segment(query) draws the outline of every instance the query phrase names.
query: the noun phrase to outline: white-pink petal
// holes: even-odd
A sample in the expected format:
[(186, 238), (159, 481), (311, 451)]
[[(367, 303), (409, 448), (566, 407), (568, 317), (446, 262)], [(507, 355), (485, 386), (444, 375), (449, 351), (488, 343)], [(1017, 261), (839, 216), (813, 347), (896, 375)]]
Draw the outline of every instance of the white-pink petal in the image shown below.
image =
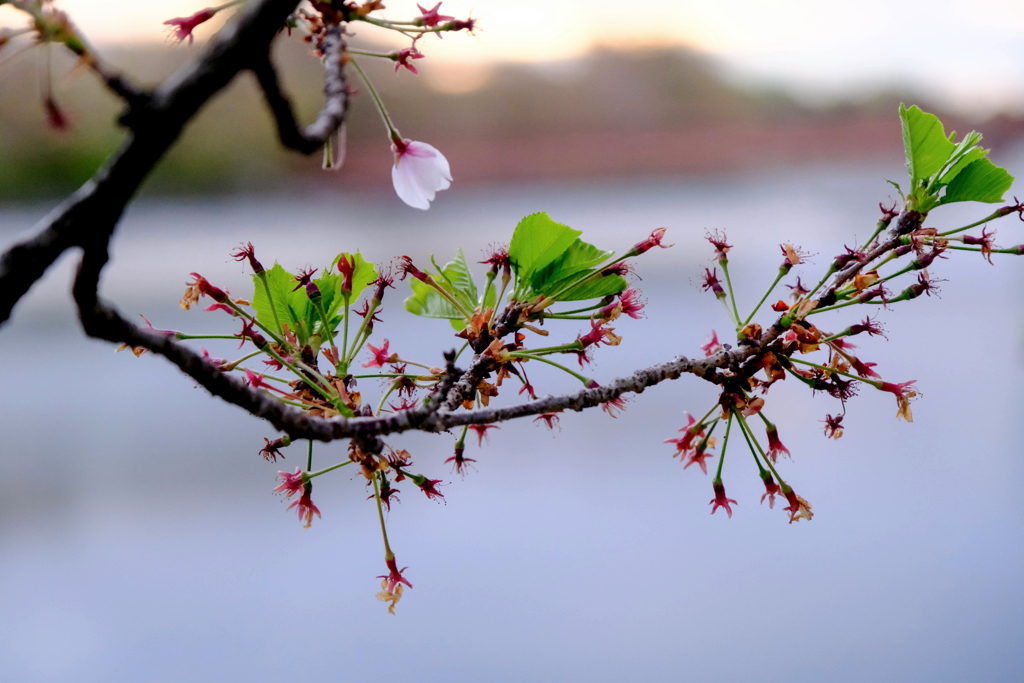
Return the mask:
[(444, 156), (434, 147), (423, 142), (411, 141), (405, 143), (405, 149), (400, 153), (396, 152), (392, 173), (392, 178), (396, 193), (405, 203), (414, 208), (427, 210), (437, 191), (449, 188), (452, 180), (449, 164)]

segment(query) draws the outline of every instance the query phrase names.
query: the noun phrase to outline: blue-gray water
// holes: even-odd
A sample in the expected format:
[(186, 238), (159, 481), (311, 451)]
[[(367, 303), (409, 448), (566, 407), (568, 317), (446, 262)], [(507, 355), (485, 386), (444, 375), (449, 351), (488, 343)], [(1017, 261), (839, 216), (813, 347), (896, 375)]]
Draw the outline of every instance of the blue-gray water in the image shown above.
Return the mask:
[[(839, 407), (788, 382), (773, 388), (767, 408), (795, 459), (781, 465), (784, 476), (814, 505), (815, 520), (787, 526), (785, 513), (759, 505), (762, 487), (749, 456), (736, 446), (724, 464), (728, 493), (739, 501), (732, 519), (709, 514), (710, 478), (673, 460), (668, 444), (688, 412), (705, 411), (715, 394), (692, 377), (635, 396), (617, 421), (600, 412), (565, 416), (555, 436), (529, 421), (503, 425), (485, 449), (469, 448), (478, 468), (463, 480), (449, 473), (450, 436), (405, 435), (389, 441), (412, 452), (418, 469), (449, 482), (444, 506), (427, 500), (407, 482), (388, 522), (393, 546), (413, 585), (391, 617), (374, 597), (384, 568), (376, 514), (359, 478), (347, 471), (318, 480), (314, 497), (324, 516), (305, 531), (271, 492), (275, 472), (300, 463), (297, 446), (275, 467), (256, 455), (269, 428), (237, 409), (213, 400), (160, 358), (113, 354), (111, 346), (82, 338), (66, 295), (73, 260), (67, 256), (25, 300), (0, 335), (0, 670), (4, 681), (367, 681), (755, 681), (1018, 681), (1024, 678), (1024, 510), (1020, 387), (1024, 372), (1021, 262), (1006, 256), (994, 268), (971, 253), (935, 265), (943, 293), (882, 314), (891, 340), (857, 338), (861, 353), (893, 381), (919, 380), (914, 424), (896, 421), (893, 397), (869, 389), (853, 400), (841, 441), (825, 440), (819, 420)], [(391, 196), (316, 195), (143, 203), (131, 209), (120, 231), (103, 291), (129, 313), (145, 313), (157, 327), (191, 330), (233, 329), (225, 315), (176, 309), (189, 272), (195, 270), (239, 295), (247, 294), (247, 275), (226, 255), (240, 240), (253, 241), (262, 259), (296, 267), (360, 247), (368, 258), (447, 256), (460, 244), (471, 257), (493, 241), (506, 240), (520, 216), (543, 209), (602, 247), (624, 248), (662, 225), (675, 248), (650, 252), (639, 264), (649, 319), (620, 321), (621, 347), (601, 350), (591, 374), (601, 381), (678, 352), (696, 353), (712, 328), (729, 328), (718, 303), (694, 286), (712, 253), (701, 240), (705, 228), (727, 229), (742, 306), (749, 306), (776, 272), (781, 240), (803, 244), (824, 264), (843, 242), (866, 238), (900, 168), (816, 168), (770, 175), (581, 186), (449, 190), (427, 214), (405, 209)], [(400, 313), (402, 292), (385, 303), (383, 333), (401, 353), (421, 348), (440, 351), (455, 343), (446, 324)], [(0, 245), (8, 242), (48, 210), (42, 206), (0, 209)], [(999, 227), (1002, 244), (1024, 243), (1024, 226), (1011, 216)], [(933, 215), (940, 227), (987, 210), (976, 206)], [(534, 369), (541, 393), (573, 385)], [(318, 446), (317, 463), (336, 462), (344, 445)], [(1003, 160), (1018, 175), (1024, 171), (1024, 154)], [(850, 319), (838, 316), (821, 327), (838, 329)], [(230, 357), (232, 345), (210, 349)]]

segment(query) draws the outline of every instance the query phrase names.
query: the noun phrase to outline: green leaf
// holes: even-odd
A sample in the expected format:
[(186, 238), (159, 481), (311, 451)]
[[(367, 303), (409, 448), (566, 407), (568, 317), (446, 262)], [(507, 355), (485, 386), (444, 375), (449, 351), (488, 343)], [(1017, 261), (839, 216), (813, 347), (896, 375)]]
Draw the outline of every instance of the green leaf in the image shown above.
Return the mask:
[(413, 294), (405, 300), (405, 307), (407, 311), (416, 315), (432, 318), (457, 319), (462, 320), (463, 316), (455, 307), (433, 288), (419, 280), (413, 279), (411, 283)]
[(478, 304), (478, 291), (473, 279), (468, 263), (461, 248), (458, 247), (454, 260), (446, 264), (443, 269), (437, 267), (436, 261), (434, 265), (439, 273), (441, 282), (448, 285), (447, 290), (468, 310), (473, 310)]
[(286, 325), (296, 334), (300, 342), (304, 344), (309, 334), (310, 328), (308, 321), (311, 313), (316, 314), (303, 287), (293, 291), (296, 285), (295, 277), (276, 262), (272, 268), (263, 273), (274, 304), (272, 309), (264, 287), (260, 280), (259, 276), (253, 275), (255, 289), (252, 304), (257, 313), (256, 317), (262, 324), (283, 334), (283, 330), (275, 323), (274, 308), (281, 324)]
[(983, 158), (974, 161), (963, 168), (947, 187), (945, 195), (939, 203), (944, 204), (967, 201), (975, 201), (989, 203), (995, 203), (1003, 200), (1003, 196), (1013, 183), (1014, 178), (1004, 169), (993, 164), (990, 160)]
[(601, 250), (596, 247), (577, 238), (560, 256), (547, 266), (534, 272), (530, 280), (531, 288), (535, 294), (553, 295), (563, 288), (573, 279), (579, 279), (590, 274), (593, 267), (608, 259), (613, 253)]
[[(334, 273), (329, 273), (313, 281), (321, 291), (322, 297), (321, 302), (329, 321), (334, 318), (340, 308), (343, 304), (343, 299), (341, 293), (342, 275)], [(333, 333), (335, 328), (331, 328)]]
[(924, 112), (915, 105), (909, 108), (901, 103), (900, 112), (907, 165), (911, 178), (911, 193), (917, 192), (920, 181), (928, 179), (943, 168), (957, 146), (947, 138), (942, 124), (935, 115)]
[(628, 284), (625, 279), (618, 275), (607, 275), (581, 284), (568, 290), (557, 297), (557, 301), (581, 301), (603, 297), (621, 292), (627, 288)]
[(351, 301), (355, 301), (361, 293), (377, 276), (374, 263), (366, 261), (360, 252), (352, 253), (343, 252), (336, 257), (332, 263), (332, 267), (340, 261), (342, 256), (346, 256), (350, 263), (355, 262), (352, 285)]
[(527, 216), (520, 221), (515, 230), (509, 248), (509, 254), (513, 269), (520, 281), (529, 281), (534, 272), (544, 268), (563, 254), (578, 237), (581, 232), (554, 221), (544, 211)]
[[(949, 184), (965, 167), (977, 160), (986, 157), (990, 151), (981, 147), (975, 147), (966, 151), (943, 175), (940, 180), (936, 189)], [(977, 135), (977, 140), (980, 140), (981, 136)], [(956, 151), (953, 156), (957, 156)]]

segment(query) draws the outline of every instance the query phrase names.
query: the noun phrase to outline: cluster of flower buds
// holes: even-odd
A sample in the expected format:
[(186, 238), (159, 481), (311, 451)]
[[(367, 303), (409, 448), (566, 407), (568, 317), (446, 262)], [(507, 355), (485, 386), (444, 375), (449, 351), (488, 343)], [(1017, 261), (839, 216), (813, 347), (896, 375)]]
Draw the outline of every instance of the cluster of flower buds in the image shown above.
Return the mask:
[[(729, 274), (728, 245), (724, 234), (708, 234), (717, 266), (705, 269), (702, 288), (715, 294), (735, 327), (738, 354), (730, 357), (732, 347), (721, 343), (716, 331), (702, 348), (706, 357), (723, 357), (720, 398), (700, 420), (689, 416), (681, 438), (669, 439), (686, 468), (695, 463), (707, 474), (708, 449), (716, 444), (711, 435), (722, 421), (726, 424), (713, 483), (712, 513), (723, 507), (731, 518), (734, 501), (727, 497), (721, 474), (734, 425), (751, 453), (766, 490), (762, 498), (772, 508), (779, 493), (786, 498), (790, 522), (813, 517), (810, 504), (795, 493), (776, 470), (780, 455), (791, 455), (780, 439), (777, 427), (765, 416), (765, 397), (776, 382), (790, 378), (806, 385), (813, 392), (824, 392), (840, 402), (841, 411), (823, 419), (825, 437), (840, 439), (848, 401), (864, 386), (894, 395), (897, 405), (896, 417), (912, 423), (911, 401), (919, 396), (915, 381), (885, 382), (874, 363), (860, 359), (850, 338), (860, 335), (886, 336), (874, 313), (863, 317), (853, 307), (890, 309), (896, 304), (936, 293), (938, 281), (928, 271), (957, 251), (977, 252), (991, 265), (993, 254), (1022, 254), (1024, 247), (998, 248), (986, 223), (1016, 212), (1024, 221), (1024, 206), (1017, 200), (966, 226), (945, 231), (923, 225), (931, 210), (942, 204), (963, 201), (1000, 202), (1013, 178), (984, 158), (988, 151), (976, 146), (981, 135), (971, 132), (959, 146), (946, 138), (938, 119), (915, 108), (901, 108), (905, 129), (919, 129), (950, 157), (926, 179), (914, 175), (923, 163), (910, 164), (911, 182), (918, 194), (906, 196), (902, 210), (879, 204), (882, 214), (871, 237), (857, 248), (846, 247), (830, 263), (818, 284), (809, 290), (798, 277), (790, 286), (790, 301), (778, 300), (770, 309), (781, 315), (767, 328), (752, 320), (793, 268), (805, 263), (808, 255), (793, 244), (780, 245), (784, 259), (773, 282), (750, 313), (741, 317)], [(854, 314), (859, 320), (835, 332), (822, 331), (820, 313)], [(754, 416), (762, 421), (768, 446), (766, 451), (749, 420)], [(977, 226), (984, 226), (978, 236), (962, 234)], [(910, 281), (900, 289), (891, 289), (901, 279)], [(908, 148), (908, 160), (921, 152)]]
[[(537, 399), (529, 368), (554, 368), (578, 379), (586, 389), (599, 386), (596, 381), (553, 359), (559, 356), (575, 358), (581, 371), (600, 347), (618, 346), (623, 339), (610, 324), (642, 317), (645, 305), (638, 291), (627, 283), (633, 265), (626, 260), (661, 245), (665, 229), (658, 229), (619, 258), (582, 241), (579, 232), (537, 213), (519, 223), (508, 246), (493, 246), (479, 263), (488, 267), (480, 289), (461, 250), (449, 264), (421, 270), (410, 256), (403, 256), (391, 267), (377, 267), (358, 253), (340, 253), (326, 266), (289, 273), (279, 263), (266, 268), (249, 242), (230, 255), (251, 270), (254, 289), (250, 299), (239, 299), (194, 272), (179, 305), (185, 310), (199, 306), (205, 297), (213, 301), (204, 308), (242, 327), (232, 334), (196, 335), (173, 331), (162, 332), (182, 340), (233, 339), (248, 347), (237, 360), (214, 359), (204, 350), (206, 361), (223, 372), (237, 375), (252, 391), (301, 409), (313, 417), (381, 417), (424, 408), (452, 397), (437, 392), (457, 381), (469, 383), (454, 405), (469, 410), (485, 408), (513, 383), (512, 398)], [(399, 499), (396, 484), (408, 480), (429, 499), (443, 502), (442, 481), (412, 470), (412, 456), (377, 439), (351, 440), (343, 459), (316, 471), (310, 441), (304, 467), (279, 474), (276, 492), (285, 496), (306, 528), (322, 513), (312, 499), (315, 478), (346, 466), (357, 465), (378, 508), (387, 568), (379, 598), (394, 607), (409, 584), (397, 566), (387, 533), (385, 515)], [(451, 319), (463, 349), (448, 353), (442, 367), (393, 348), (389, 339), (373, 340), (387, 290), (394, 287), (393, 270), (412, 287), (404, 308), (413, 314)], [(465, 424), (455, 439), (454, 454), (443, 462), (464, 477), (479, 458), (466, 456), (468, 431), (475, 433), (475, 448), (482, 448), (497, 425), (485, 422)], [(270, 463), (285, 457), (295, 441), (287, 434), (264, 440), (259, 454)], [(546, 338), (561, 321), (586, 328), (559, 345), (529, 343), (532, 338)], [(370, 404), (359, 386), (364, 380), (380, 381), (384, 391)], [(559, 424), (559, 412), (545, 412), (535, 419), (552, 430)], [(601, 406), (611, 417), (626, 407), (620, 395)], [(474, 355), (468, 370), (456, 370), (456, 362), (467, 349)], [(699, 447), (702, 452), (715, 443), (705, 437)], [(554, 244), (541, 253), (532, 244)], [(701, 454), (691, 458), (705, 469)]]

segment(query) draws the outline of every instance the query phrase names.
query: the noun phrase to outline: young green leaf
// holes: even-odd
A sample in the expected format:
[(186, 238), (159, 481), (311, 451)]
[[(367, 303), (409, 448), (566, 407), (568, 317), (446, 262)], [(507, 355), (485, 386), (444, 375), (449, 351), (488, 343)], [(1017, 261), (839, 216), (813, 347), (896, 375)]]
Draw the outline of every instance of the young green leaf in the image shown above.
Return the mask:
[(983, 158), (974, 161), (963, 168), (947, 187), (945, 195), (939, 203), (944, 204), (967, 201), (975, 201), (989, 203), (995, 203), (1003, 200), (1003, 196), (1013, 183), (1014, 178), (1004, 169), (993, 164), (990, 160)]
[(445, 265), (444, 269), (438, 269), (440, 275), (439, 282), (458, 299), (461, 304), (469, 310), (475, 309), (478, 302), (478, 292), (467, 261), (461, 248), (458, 248), (454, 259)]
[(413, 294), (405, 300), (405, 308), (410, 313), (424, 317), (434, 318), (457, 319), (462, 320), (463, 316), (455, 307), (432, 287), (414, 278), (411, 283)]
[(596, 247), (577, 238), (560, 256), (548, 265), (534, 272), (530, 280), (531, 288), (534, 294), (553, 295), (565, 287), (567, 282), (590, 274), (591, 269), (609, 258), (613, 253), (601, 250)]
[[(273, 300), (274, 308), (277, 312), (277, 318), (282, 325), (287, 325), (299, 338), (300, 343), (304, 343), (310, 328), (307, 322), (311, 313), (316, 314), (303, 287), (293, 292), (296, 284), (295, 276), (276, 263), (273, 267), (265, 271), (264, 275)], [(255, 289), (252, 304), (257, 313), (256, 317), (263, 324), (280, 333), (284, 332), (276, 326), (275, 317), (263, 285), (257, 276), (253, 275)]]
[(942, 124), (935, 115), (924, 112), (915, 105), (908, 109), (902, 103), (899, 108), (907, 166), (911, 177), (911, 193), (917, 192), (920, 181), (926, 180), (943, 168), (957, 146), (947, 138)]
[(581, 232), (554, 221), (544, 211), (524, 217), (515, 229), (509, 248), (509, 254), (513, 269), (520, 281), (529, 281), (533, 273), (547, 266), (563, 254), (578, 237)]
[(586, 281), (558, 295), (556, 301), (581, 301), (603, 297), (621, 292), (627, 288), (628, 284), (625, 279), (618, 275), (608, 275)]

